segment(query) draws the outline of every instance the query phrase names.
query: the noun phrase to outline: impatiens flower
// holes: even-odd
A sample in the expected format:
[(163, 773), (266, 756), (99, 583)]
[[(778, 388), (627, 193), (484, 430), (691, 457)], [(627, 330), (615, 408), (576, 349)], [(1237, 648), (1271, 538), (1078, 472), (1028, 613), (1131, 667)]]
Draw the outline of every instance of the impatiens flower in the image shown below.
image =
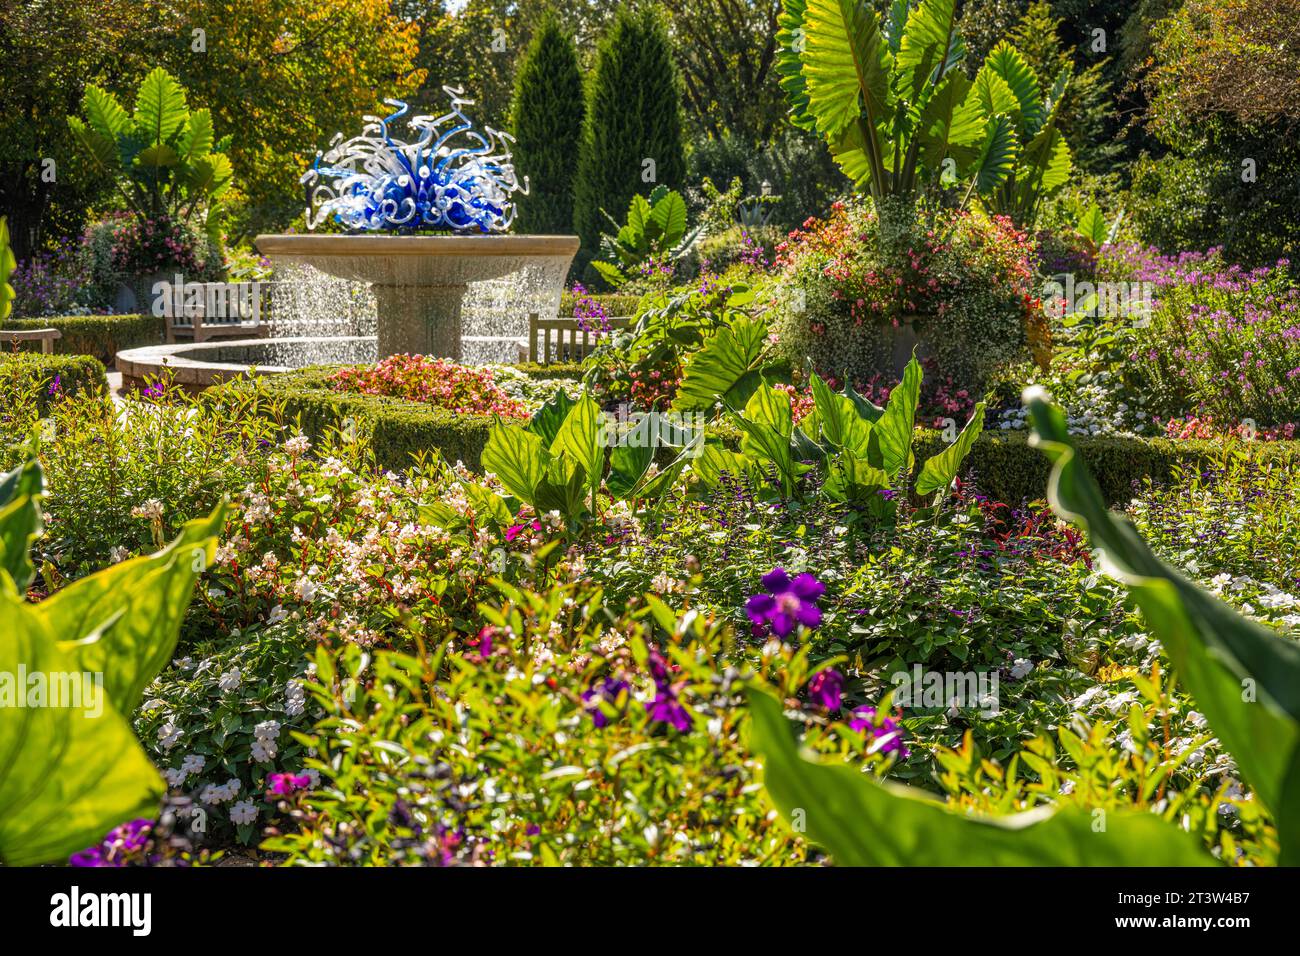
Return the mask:
[(627, 682), (614, 677), (608, 677), (593, 683), (581, 696), (586, 709), (591, 715), (594, 724), (598, 729), (608, 725), (609, 719), (601, 705), (602, 701), (616, 707), (619, 696), (629, 692), (630, 688)]
[(893, 718), (885, 716), (877, 721), (876, 709), (864, 704), (853, 711), (854, 716), (849, 723), (850, 730), (869, 734), (877, 741), (882, 741), (878, 748), (881, 753), (895, 753), (899, 759), (907, 759), (911, 752), (903, 745), (901, 728)]
[(268, 781), (268, 788), (271, 793), (278, 796), (287, 796), (299, 790), (307, 788), (312, 780), (306, 773), (297, 775), (284, 773), (269, 774)]
[(230, 818), (233, 823), (237, 825), (244, 825), (251, 824), (256, 818), (258, 814), (258, 810), (252, 801), (247, 799), (236, 802), (232, 806), (230, 812)]
[(759, 633), (768, 628), (780, 638), (786, 638), (799, 623), (810, 629), (818, 627), (823, 616), (816, 603), (826, 588), (809, 573), (802, 573), (791, 579), (784, 569), (778, 567), (761, 578), (762, 585), (768, 593), (750, 596), (745, 610)]
[(808, 686), (809, 695), (813, 702), (831, 712), (835, 712), (840, 709), (842, 702), (842, 692), (843, 678), (835, 669), (830, 668), (817, 672), (810, 680)]

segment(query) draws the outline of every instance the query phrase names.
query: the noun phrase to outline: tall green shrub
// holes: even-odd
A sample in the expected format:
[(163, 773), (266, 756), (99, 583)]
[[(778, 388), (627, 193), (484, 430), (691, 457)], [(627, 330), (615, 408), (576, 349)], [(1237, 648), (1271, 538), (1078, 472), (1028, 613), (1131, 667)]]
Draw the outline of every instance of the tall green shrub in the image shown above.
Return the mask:
[(652, 9), (634, 13), (622, 9), (601, 42), (588, 94), (586, 120), (580, 152), (575, 192), (574, 225), (589, 256), (597, 250), (606, 221), (600, 210), (623, 211), (636, 193), (648, 193), (656, 184), (680, 189), (686, 173), (681, 124), (678, 78), (665, 25)]
[(546, 234), (567, 234), (573, 229), (575, 161), (580, 143), (585, 106), (576, 48), (572, 37), (552, 15), (547, 17), (530, 43), (518, 71), (512, 113), (511, 130), (515, 137), (515, 169), (529, 179), (529, 193), (519, 198), (516, 224), (519, 231)]

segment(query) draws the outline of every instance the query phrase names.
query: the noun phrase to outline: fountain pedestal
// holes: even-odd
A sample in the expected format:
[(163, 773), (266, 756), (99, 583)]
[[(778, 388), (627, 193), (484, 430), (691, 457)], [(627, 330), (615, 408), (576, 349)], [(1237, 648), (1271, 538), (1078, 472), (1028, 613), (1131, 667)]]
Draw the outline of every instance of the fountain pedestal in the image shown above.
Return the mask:
[[(261, 235), (256, 240), (257, 249), (275, 264), (303, 264), (340, 278), (371, 283), (377, 303), (379, 357), (405, 353), (462, 359), (462, 307), (470, 283), (492, 280), (526, 270), (543, 271), (550, 293), (549, 318), (557, 311), (564, 278), (580, 243), (577, 236), (513, 235), (433, 236), (379, 234), (351, 235)], [(527, 313), (521, 309), (519, 316), (504, 315), (494, 329), (502, 338), (523, 338), (527, 330)]]

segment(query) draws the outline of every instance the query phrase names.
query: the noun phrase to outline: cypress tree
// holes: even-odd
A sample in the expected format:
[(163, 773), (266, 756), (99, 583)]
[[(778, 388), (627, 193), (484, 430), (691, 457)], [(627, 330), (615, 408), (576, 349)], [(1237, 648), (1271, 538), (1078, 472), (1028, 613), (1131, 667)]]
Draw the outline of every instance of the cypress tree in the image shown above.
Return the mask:
[[(649, 193), (657, 184), (680, 189), (686, 174), (677, 73), (667, 31), (662, 19), (649, 7), (636, 14), (622, 8), (598, 48), (595, 70), (588, 90), (586, 124), (581, 144), (575, 192), (574, 224), (588, 257), (598, 250), (601, 231), (609, 227), (600, 209), (621, 220), (633, 195)], [(648, 162), (653, 160), (653, 179)]]
[(512, 113), (512, 131), (515, 137), (514, 162), (518, 174), (529, 178), (529, 194), (518, 198), (517, 231), (545, 234), (570, 234), (573, 227), (574, 180), (585, 112), (583, 88), (574, 40), (552, 14), (547, 15), (533, 38), (518, 69)]

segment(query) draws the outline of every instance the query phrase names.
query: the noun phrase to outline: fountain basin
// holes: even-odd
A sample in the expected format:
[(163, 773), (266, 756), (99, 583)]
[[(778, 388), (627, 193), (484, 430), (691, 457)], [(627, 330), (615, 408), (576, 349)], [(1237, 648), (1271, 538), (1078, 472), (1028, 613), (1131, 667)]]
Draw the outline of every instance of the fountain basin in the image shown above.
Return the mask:
[(258, 375), (283, 374), (309, 365), (374, 363), (378, 357), (375, 337), (352, 337), (314, 337), (215, 341), (151, 346), (125, 350), (116, 354), (116, 366), (127, 388), (142, 388), (149, 382), (169, 375), (174, 382), (190, 391), (200, 391), (206, 387), (250, 373)]
[(527, 332), (527, 312), (499, 317), (491, 330), (462, 328), (462, 307), (469, 285), (523, 272), (531, 273), (533, 284), (544, 289), (546, 301), (538, 313), (544, 318), (553, 318), (558, 310), (564, 278), (581, 241), (576, 236), (518, 235), (431, 236), (380, 234), (344, 235), (259, 235), (255, 246), (274, 264), (308, 265), (335, 277), (369, 283), (375, 295), (378, 314), (377, 359), (402, 352), (464, 360), (462, 338), (467, 332), (481, 337), (488, 333), (503, 340), (524, 338)]

